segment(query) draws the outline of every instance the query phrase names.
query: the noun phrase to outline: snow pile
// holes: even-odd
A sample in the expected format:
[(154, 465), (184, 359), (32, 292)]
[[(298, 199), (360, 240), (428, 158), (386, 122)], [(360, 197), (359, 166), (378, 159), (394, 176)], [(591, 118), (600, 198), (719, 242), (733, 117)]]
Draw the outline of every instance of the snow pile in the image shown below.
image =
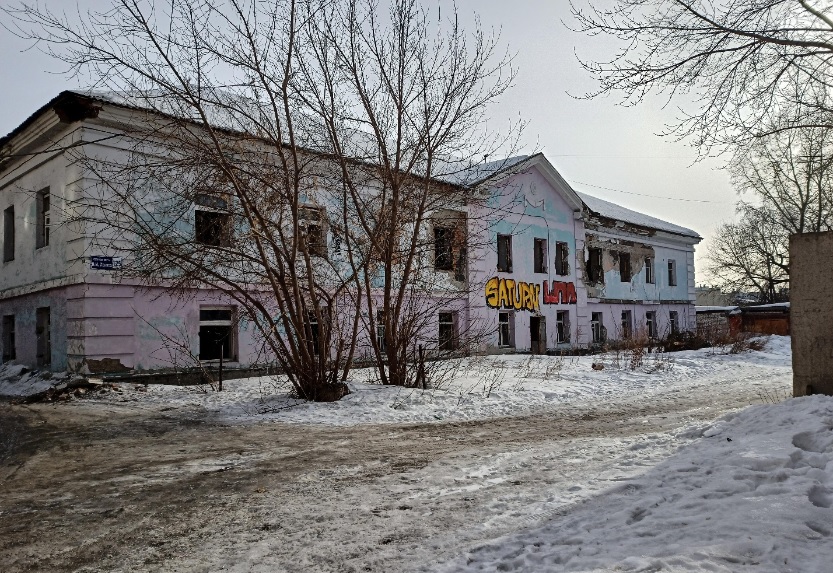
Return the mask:
[(0, 365), (0, 397), (24, 397), (42, 393), (61, 382), (62, 375), (51, 375), (46, 379), (38, 372), (29, 372), (29, 369), (22, 365), (9, 363)]
[[(711, 349), (648, 356), (640, 367), (631, 370), (628, 356), (614, 354), (579, 357), (512, 355), (467, 358), (447, 363), (448, 369), (438, 389), (422, 390), (372, 384), (373, 369), (357, 370), (348, 382), (352, 393), (336, 403), (309, 403), (291, 398), (287, 383), (278, 376), (225, 381), (223, 392), (213, 392), (204, 387), (149, 386), (146, 391), (96, 395), (96, 400), (114, 402), (132, 402), (134, 407), (204, 409), (227, 423), (252, 423), (267, 420), (337, 426), (380, 423), (417, 423), (482, 419), (519, 415), (561, 407), (582, 407), (607, 403), (614, 399), (650, 400), (655, 395), (701, 392), (707, 400), (710, 392), (721, 391), (729, 387), (741, 390), (751, 396), (778, 395), (781, 399), (791, 386), (791, 358), (789, 337), (770, 337), (764, 351), (729, 355), (717, 354)], [(593, 370), (592, 363), (605, 364), (603, 370)]]
[(507, 536), (470, 552), (467, 556), (445, 566), (442, 571), (527, 571), (531, 572), (592, 571), (756, 571), (830, 571), (833, 558), (833, 398), (818, 396), (790, 400), (776, 405), (752, 407), (726, 416), (710, 427), (693, 430), (702, 437), (644, 475), (566, 510), (543, 526)]

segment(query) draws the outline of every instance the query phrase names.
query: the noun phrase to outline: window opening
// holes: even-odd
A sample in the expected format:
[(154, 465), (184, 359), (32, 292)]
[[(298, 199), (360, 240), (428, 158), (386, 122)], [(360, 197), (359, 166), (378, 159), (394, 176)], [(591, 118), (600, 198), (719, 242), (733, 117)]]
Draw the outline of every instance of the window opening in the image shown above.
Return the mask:
[(677, 286), (676, 264), (675, 260), (668, 260), (668, 282), (669, 286)]
[(2, 359), (4, 362), (16, 359), (15, 323), (15, 319), (14, 315), (4, 315), (2, 323)]
[(670, 311), (669, 316), (669, 321), (670, 333), (675, 334), (679, 332), (679, 328), (678, 311)]
[(567, 243), (563, 242), (556, 242), (555, 265), (555, 270), (557, 275), (564, 276), (569, 274), (569, 248)]
[(646, 284), (655, 284), (654, 269), (654, 261), (652, 257), (645, 257), (645, 276)]
[(497, 270), (500, 272), (512, 273), (512, 235), (498, 235), (497, 237), (497, 247), (498, 255)]
[(587, 271), (590, 282), (600, 283), (604, 283), (604, 276), (602, 262), (603, 259), (602, 254), (602, 249), (598, 248), (589, 248), (589, 257), (587, 263)]
[(651, 311), (646, 313), (646, 324), (648, 337), (652, 339), (657, 339), (657, 332), (656, 311)]
[(513, 335), (514, 327), (514, 315), (509, 312), (499, 312), (499, 321), (498, 330), (499, 338), (498, 343), (499, 347), (513, 347), (514, 345)]
[(195, 238), (197, 242), (205, 245), (219, 247), (230, 245), (231, 233), (231, 216), (227, 213), (211, 211), (195, 210)]
[(441, 312), (439, 315), (439, 349), (445, 351), (450, 351), (456, 349), (454, 313), (448, 312)]
[(603, 313), (599, 312), (593, 312), (591, 315), (591, 321), (592, 343), (601, 343), (605, 342), (606, 336), (606, 330), (603, 323)]
[(630, 254), (621, 252), (619, 254), (619, 260), (620, 278), (621, 282), (630, 282), (632, 278), (631, 269), (631, 263)]
[(630, 338), (632, 335), (633, 326), (632, 317), (632, 311), (626, 310), (621, 312), (621, 318), (622, 338)]
[(378, 310), (376, 313), (376, 336), (377, 344), (379, 348), (381, 353), (386, 353), (385, 334), (385, 315), (384, 310)]
[(200, 311), (199, 344), (199, 360), (219, 360), (222, 356), (223, 360), (231, 360), (234, 355), (235, 335), (233, 327), (233, 309), (229, 307), (201, 307)]
[(36, 358), (38, 366), (48, 366), (51, 362), (51, 319), (49, 307), (36, 308)]
[(569, 342), (570, 338), (569, 317), (569, 311), (558, 311), (556, 314), (556, 341), (558, 344)]
[(4, 262), (8, 262), (14, 260), (15, 254), (15, 219), (14, 206), (10, 206), (4, 210), (4, 235), (3, 258)]
[(534, 241), (534, 251), (533, 255), (534, 263), (534, 273), (546, 273), (547, 271), (546, 265), (547, 257), (547, 239), (535, 238)]
[(36, 248), (42, 248), (49, 245), (51, 217), (51, 197), (49, 192), (49, 188), (41, 191), (37, 194), (37, 203), (36, 208), (37, 212), (36, 239)]
[(453, 238), (454, 230), (449, 228), (434, 227), (434, 239), (435, 257), (434, 262), (436, 270), (452, 270), (454, 265), (453, 254)]

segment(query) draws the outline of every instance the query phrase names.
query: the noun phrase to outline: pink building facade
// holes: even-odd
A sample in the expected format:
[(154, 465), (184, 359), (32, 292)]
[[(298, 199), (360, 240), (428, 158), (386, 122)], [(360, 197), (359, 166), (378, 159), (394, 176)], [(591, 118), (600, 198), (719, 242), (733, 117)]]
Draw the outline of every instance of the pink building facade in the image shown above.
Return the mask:
[[(435, 314), (424, 335), (426, 345), (441, 343), (443, 332), (479, 332), (470, 350), (485, 353), (522, 352), (546, 353), (596, 346), (632, 335), (659, 338), (673, 331), (694, 329), (694, 247), (701, 239), (694, 231), (576, 192), (542, 154), (497, 163), (472, 189), (488, 198), (476, 207), (461, 207), (468, 227), (465, 272), (459, 296), (447, 289), (437, 295), (429, 311)], [(232, 368), (268, 363), (252, 327), (237, 318), (234, 304), (208, 288), (174, 297), (161, 286), (149, 288), (119, 280), (119, 252), (99, 252), (85, 232), (61, 221), (89, 184), (89, 176), (64, 148), (80, 141), (96, 141), (105, 125), (110, 130), (127, 111), (114, 103), (64, 91), (0, 141), (0, 204), (3, 248), (0, 275), (0, 360), (56, 371), (107, 372), (188, 367), (196, 361), (215, 361), (222, 354)], [(222, 349), (213, 343), (219, 333), (229, 334)]]

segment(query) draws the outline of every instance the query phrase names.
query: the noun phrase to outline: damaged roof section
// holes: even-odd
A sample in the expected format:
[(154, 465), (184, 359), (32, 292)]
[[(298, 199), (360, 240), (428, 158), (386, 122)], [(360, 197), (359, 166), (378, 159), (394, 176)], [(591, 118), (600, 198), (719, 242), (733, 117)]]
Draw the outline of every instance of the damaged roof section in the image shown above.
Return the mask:
[(653, 235), (658, 230), (699, 240), (703, 239), (698, 233), (692, 230), (621, 206), (595, 197), (579, 191), (578, 194), (590, 213), (599, 218), (599, 223), (604, 226), (615, 226), (618, 221), (629, 225), (628, 231), (646, 235)]

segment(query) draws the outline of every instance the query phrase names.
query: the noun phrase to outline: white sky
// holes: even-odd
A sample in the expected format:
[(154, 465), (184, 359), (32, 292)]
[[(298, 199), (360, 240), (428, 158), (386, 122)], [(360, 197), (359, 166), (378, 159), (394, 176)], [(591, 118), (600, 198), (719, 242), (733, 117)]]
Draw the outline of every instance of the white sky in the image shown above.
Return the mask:
[[(519, 116), (530, 122), (522, 142), (527, 151), (541, 150), (574, 188), (698, 231), (706, 239), (697, 249), (697, 283), (704, 281), (704, 257), (708, 240), (719, 223), (734, 218), (733, 204), (736, 198), (720, 159), (708, 159), (694, 164), (695, 152), (684, 143), (657, 136), (665, 124), (675, 119), (675, 104), (662, 108), (663, 100), (654, 100), (635, 107), (618, 106), (615, 98), (576, 100), (568, 94), (580, 95), (594, 88), (593, 79), (581, 67), (576, 57), (611, 57), (615, 46), (603, 38), (589, 38), (569, 30), (565, 25), (572, 20), (567, 0), (456, 0), (462, 26), (470, 28), (476, 9), (483, 27), (499, 29), (504, 44), (516, 54), (517, 84), (490, 113), (497, 130)], [(81, 86), (61, 74), (63, 67), (0, 28), (0, 134), (6, 134), (60, 91)], [(432, 12), (441, 6), (443, 19), (451, 13), (451, 0), (423, 0)], [(74, 9), (74, 3), (67, 0), (42, 0), (41, 5), (56, 10)], [(85, 0), (82, 5), (107, 6), (110, 0)], [(0, 4), (11, 5), (11, 0), (0, 0)], [(634, 194), (651, 195), (670, 199), (640, 196)], [(600, 186), (629, 193), (606, 190)], [(578, 6), (588, 0), (576, 0)]]

